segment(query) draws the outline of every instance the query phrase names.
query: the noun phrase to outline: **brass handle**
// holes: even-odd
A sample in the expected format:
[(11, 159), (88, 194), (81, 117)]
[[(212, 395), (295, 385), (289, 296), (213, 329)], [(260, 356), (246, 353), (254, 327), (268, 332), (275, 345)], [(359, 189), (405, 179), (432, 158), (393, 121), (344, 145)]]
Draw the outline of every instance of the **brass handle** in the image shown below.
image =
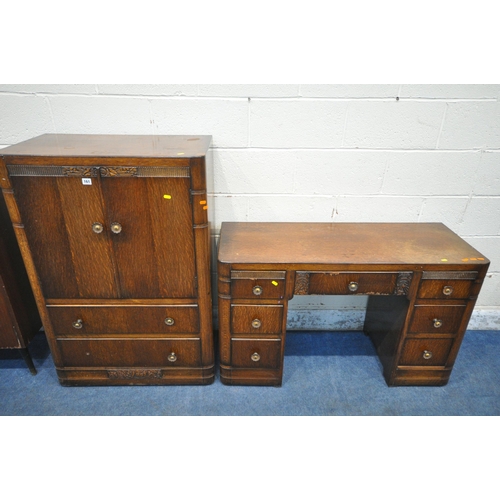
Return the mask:
[(251, 356), (252, 361), (257, 362), (259, 361), (261, 357), (260, 356), (259, 354), (255, 352)]
[(173, 318), (169, 317), (167, 317), (164, 321), (166, 325), (170, 326), (174, 325), (175, 321)]
[(438, 319), (434, 319), (433, 322), (434, 327), (436, 328), (440, 328), (443, 324), (442, 320)]
[(171, 362), (175, 362), (177, 359), (177, 357), (175, 353), (173, 352), (169, 354), (167, 359)]
[(80, 319), (78, 319), (72, 323), (72, 326), (76, 329), (81, 329), (83, 326), (83, 321)]
[(100, 222), (96, 222), (92, 224), (92, 229), (96, 234), (102, 233), (103, 229), (104, 229), (103, 224), (99, 223)]
[(261, 321), (258, 319), (254, 319), (251, 324), (252, 324), (252, 327), (256, 329), (261, 327)]
[(258, 296), (262, 294), (263, 290), (261, 286), (254, 286), (253, 289), (253, 294)]
[(452, 294), (453, 292), (453, 287), (451, 286), (444, 286), (443, 290), (443, 294), (448, 296)]
[(350, 282), (348, 286), (349, 290), (352, 292), (357, 291), (358, 289), (358, 283), (356, 282)]
[(117, 223), (118, 222), (113, 222), (110, 227), (111, 227), (111, 231), (116, 234), (119, 234), (122, 230), (122, 228), (121, 224)]
[(431, 351), (425, 350), (424, 350), (423, 354), (423, 358), (427, 360), (432, 358), (433, 354)]

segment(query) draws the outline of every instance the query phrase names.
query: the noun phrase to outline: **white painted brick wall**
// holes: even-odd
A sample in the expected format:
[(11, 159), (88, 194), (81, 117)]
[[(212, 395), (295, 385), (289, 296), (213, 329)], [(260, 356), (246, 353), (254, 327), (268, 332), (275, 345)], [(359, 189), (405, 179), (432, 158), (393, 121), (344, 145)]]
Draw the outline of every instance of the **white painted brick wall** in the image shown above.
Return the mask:
[[(222, 221), (442, 221), (493, 261), (471, 322), (472, 327), (486, 328), (500, 323), (500, 85), (347, 84), (118, 84), (30, 85), (4, 84), (0, 86), (0, 145), (10, 145), (43, 133), (204, 134), (213, 135), (208, 172), (208, 183), (214, 251)], [(291, 303), (290, 326), (312, 327), (334, 321), (336, 325), (358, 327), (366, 298), (314, 297), (298, 297)]]

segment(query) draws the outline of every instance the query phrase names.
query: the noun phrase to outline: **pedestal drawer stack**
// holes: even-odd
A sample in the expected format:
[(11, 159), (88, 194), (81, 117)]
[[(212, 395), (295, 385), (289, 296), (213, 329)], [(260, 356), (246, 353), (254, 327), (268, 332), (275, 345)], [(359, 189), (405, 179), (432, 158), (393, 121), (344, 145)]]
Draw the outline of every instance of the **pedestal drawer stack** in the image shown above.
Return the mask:
[(406, 371), (409, 378), (418, 378), (419, 370), (436, 370), (436, 375), (442, 374), (444, 378), (448, 377), (458, 352), (460, 342), (468, 323), (478, 293), (482, 282), (475, 283), (478, 277), (478, 271), (424, 271), (420, 281), (408, 330), (399, 361), (398, 371)]

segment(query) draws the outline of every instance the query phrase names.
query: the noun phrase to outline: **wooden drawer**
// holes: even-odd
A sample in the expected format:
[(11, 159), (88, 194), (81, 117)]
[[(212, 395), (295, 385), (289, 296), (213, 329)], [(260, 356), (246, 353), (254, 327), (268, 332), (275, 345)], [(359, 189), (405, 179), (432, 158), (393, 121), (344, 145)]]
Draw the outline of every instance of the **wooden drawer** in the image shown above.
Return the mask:
[(257, 306), (237, 305), (231, 305), (231, 332), (234, 334), (280, 334), (282, 328), (283, 310), (283, 306), (279, 305), (261, 305)]
[(271, 299), (281, 299), (284, 297), (285, 285), (285, 271), (231, 271), (231, 294), (232, 298), (248, 298)]
[(344, 272), (335, 273), (327, 272), (323, 273), (310, 273), (308, 292), (310, 294), (344, 295), (355, 294), (363, 294), (392, 295), (395, 291), (398, 273), (342, 273)]
[(102, 339), (71, 339), (58, 339), (57, 344), (60, 350), (65, 367), (192, 367), (199, 366), (201, 361), (200, 339)]
[(414, 333), (456, 333), (460, 325), (465, 310), (465, 306), (449, 306), (445, 305), (431, 306), (426, 305), (422, 306), (414, 306), (413, 316), (410, 325), (409, 332)]
[(433, 339), (407, 339), (404, 344), (398, 365), (402, 366), (443, 366), (445, 365), (454, 339)]
[(101, 306), (77, 307), (47, 307), (49, 315), (57, 336), (62, 335), (102, 334), (163, 333), (199, 333), (199, 327), (198, 306), (193, 305), (187, 306), (160, 306), (156, 307), (146, 306), (115, 306), (105, 307)]
[(237, 339), (233, 338), (231, 341), (231, 365), (235, 368), (279, 368), (281, 365), (281, 340), (277, 339), (261, 340)]
[(418, 292), (418, 298), (429, 299), (433, 299), (433, 298), (442, 300), (451, 299), (468, 299), (470, 295), (471, 289), (475, 281), (467, 280), (422, 280)]

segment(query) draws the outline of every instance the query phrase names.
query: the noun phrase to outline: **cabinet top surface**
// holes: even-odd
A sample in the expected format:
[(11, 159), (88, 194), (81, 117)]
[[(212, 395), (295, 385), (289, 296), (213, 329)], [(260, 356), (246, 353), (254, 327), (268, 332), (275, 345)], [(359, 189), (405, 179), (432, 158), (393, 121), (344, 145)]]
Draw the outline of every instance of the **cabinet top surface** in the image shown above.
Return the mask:
[(489, 264), (489, 260), (444, 225), (440, 223), (253, 223), (223, 222), (221, 232), (218, 258), (221, 263), (262, 264), (388, 264), (473, 265)]
[(186, 158), (204, 156), (210, 146), (211, 136), (163, 135), (100, 135), (78, 134), (45, 134), (0, 150), (0, 155), (75, 157), (83, 156), (88, 157), (119, 157)]

